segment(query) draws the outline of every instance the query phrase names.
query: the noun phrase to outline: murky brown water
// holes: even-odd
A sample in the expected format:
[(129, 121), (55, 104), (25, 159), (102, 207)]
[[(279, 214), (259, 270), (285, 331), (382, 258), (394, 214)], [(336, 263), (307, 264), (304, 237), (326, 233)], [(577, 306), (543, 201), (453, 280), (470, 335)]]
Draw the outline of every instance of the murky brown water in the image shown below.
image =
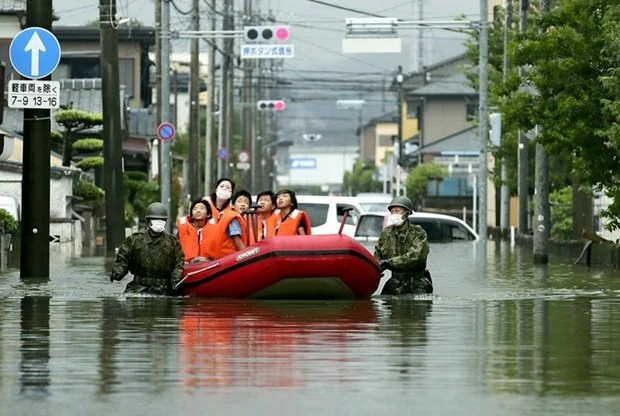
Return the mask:
[(474, 244), (433, 245), (429, 262), (437, 294), (422, 298), (376, 298), (362, 302), (255, 302), (122, 296), (123, 285), (108, 283), (101, 259), (56, 260), (50, 282), (20, 282), (17, 271), (0, 276), (0, 415), (119, 414), (343, 415), (434, 414), (618, 414), (620, 407), (620, 280), (616, 272), (591, 271), (580, 266), (556, 264), (541, 268), (531, 266), (531, 256), (515, 248), (489, 243), (486, 255)]

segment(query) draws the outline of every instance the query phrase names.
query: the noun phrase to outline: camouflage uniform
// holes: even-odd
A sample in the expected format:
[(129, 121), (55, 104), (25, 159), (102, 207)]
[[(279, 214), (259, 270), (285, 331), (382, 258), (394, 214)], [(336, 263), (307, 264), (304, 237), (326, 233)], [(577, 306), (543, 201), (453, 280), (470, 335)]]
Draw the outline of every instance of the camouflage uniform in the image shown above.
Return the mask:
[(166, 295), (174, 294), (174, 285), (180, 281), (184, 265), (184, 256), (181, 245), (174, 236), (164, 233), (154, 236), (148, 231), (137, 232), (126, 238), (120, 247), (114, 263), (110, 279), (121, 280), (129, 270), (134, 276), (134, 280), (128, 284), (124, 292), (143, 293), (148, 293)]
[(433, 289), (430, 273), (426, 269), (426, 262), (429, 250), (426, 232), (418, 225), (412, 225), (407, 220), (402, 227), (388, 226), (381, 234), (373, 255), (379, 260), (388, 260), (391, 264), (392, 276), (384, 286), (382, 294), (394, 295), (409, 294), (432, 293)]

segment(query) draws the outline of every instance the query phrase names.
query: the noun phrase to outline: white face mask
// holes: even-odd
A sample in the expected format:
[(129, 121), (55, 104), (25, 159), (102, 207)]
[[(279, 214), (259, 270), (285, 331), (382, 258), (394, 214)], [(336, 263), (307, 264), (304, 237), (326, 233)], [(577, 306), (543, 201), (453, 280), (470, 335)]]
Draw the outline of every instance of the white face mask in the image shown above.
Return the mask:
[(231, 198), (232, 194), (232, 192), (227, 190), (219, 189), (217, 190), (216, 191), (216, 196), (221, 199), (226, 200)]
[(391, 225), (398, 226), (402, 225), (404, 222), (404, 220), (403, 215), (399, 214), (391, 214), (389, 217), (389, 221)]
[(149, 227), (151, 231), (158, 234), (163, 232), (165, 229), (167, 221), (165, 220), (156, 219), (152, 219), (149, 223)]

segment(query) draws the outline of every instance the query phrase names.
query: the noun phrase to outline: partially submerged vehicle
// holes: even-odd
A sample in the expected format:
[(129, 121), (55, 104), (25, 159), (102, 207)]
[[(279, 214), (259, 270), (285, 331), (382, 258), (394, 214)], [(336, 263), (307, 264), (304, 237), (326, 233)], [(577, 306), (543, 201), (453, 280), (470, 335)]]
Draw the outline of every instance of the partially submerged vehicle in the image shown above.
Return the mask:
[[(433, 213), (415, 212), (409, 216), (410, 223), (419, 225), (426, 231), (429, 243), (444, 243), (464, 241), (478, 241), (478, 235), (467, 223), (460, 219), (452, 216)], [(356, 228), (354, 237), (357, 241), (364, 242), (368, 242), (377, 241), (383, 229), (387, 227), (389, 214), (387, 211), (380, 213), (365, 213), (360, 216)]]

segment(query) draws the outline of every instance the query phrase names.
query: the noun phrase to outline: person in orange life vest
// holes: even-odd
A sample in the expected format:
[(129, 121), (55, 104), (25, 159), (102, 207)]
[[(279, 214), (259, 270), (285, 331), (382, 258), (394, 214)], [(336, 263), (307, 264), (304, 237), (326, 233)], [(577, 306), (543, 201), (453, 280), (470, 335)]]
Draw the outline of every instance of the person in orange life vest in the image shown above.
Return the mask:
[(276, 202), (279, 212), (275, 215), (274, 226), (274, 231), (273, 235), (279, 236), (284, 235), (307, 235), (311, 234), (311, 224), (308, 215), (303, 211), (297, 209), (298, 206), (296, 196), (293, 190), (287, 188), (279, 190), (276, 194)]
[[(231, 200), (233, 208), (223, 210), (220, 214), (220, 218), (216, 225), (211, 243), (209, 249), (209, 253), (213, 259), (218, 259), (246, 248), (247, 236), (246, 223), (242, 216), (236, 209), (245, 210), (244, 206), (247, 208), (251, 199), (249, 192), (243, 190), (236, 193)], [(243, 198), (235, 208), (235, 204), (239, 198)], [(243, 199), (247, 199), (247, 204)]]
[(259, 221), (258, 230), (258, 242), (269, 236), (267, 222), (271, 220), (275, 219), (276, 203), (275, 194), (270, 190), (257, 193), (257, 204), (261, 206), (257, 210), (257, 220)]
[(208, 251), (216, 222), (212, 217), (210, 203), (201, 199), (192, 202), (190, 210), (190, 215), (179, 218), (177, 222), (178, 238), (181, 244), (186, 262), (193, 263), (207, 260), (209, 256)]
[(212, 217), (217, 221), (219, 221), (223, 211), (229, 207), (235, 186), (235, 182), (228, 178), (218, 178), (214, 191), (208, 196), (202, 198), (210, 203)]

